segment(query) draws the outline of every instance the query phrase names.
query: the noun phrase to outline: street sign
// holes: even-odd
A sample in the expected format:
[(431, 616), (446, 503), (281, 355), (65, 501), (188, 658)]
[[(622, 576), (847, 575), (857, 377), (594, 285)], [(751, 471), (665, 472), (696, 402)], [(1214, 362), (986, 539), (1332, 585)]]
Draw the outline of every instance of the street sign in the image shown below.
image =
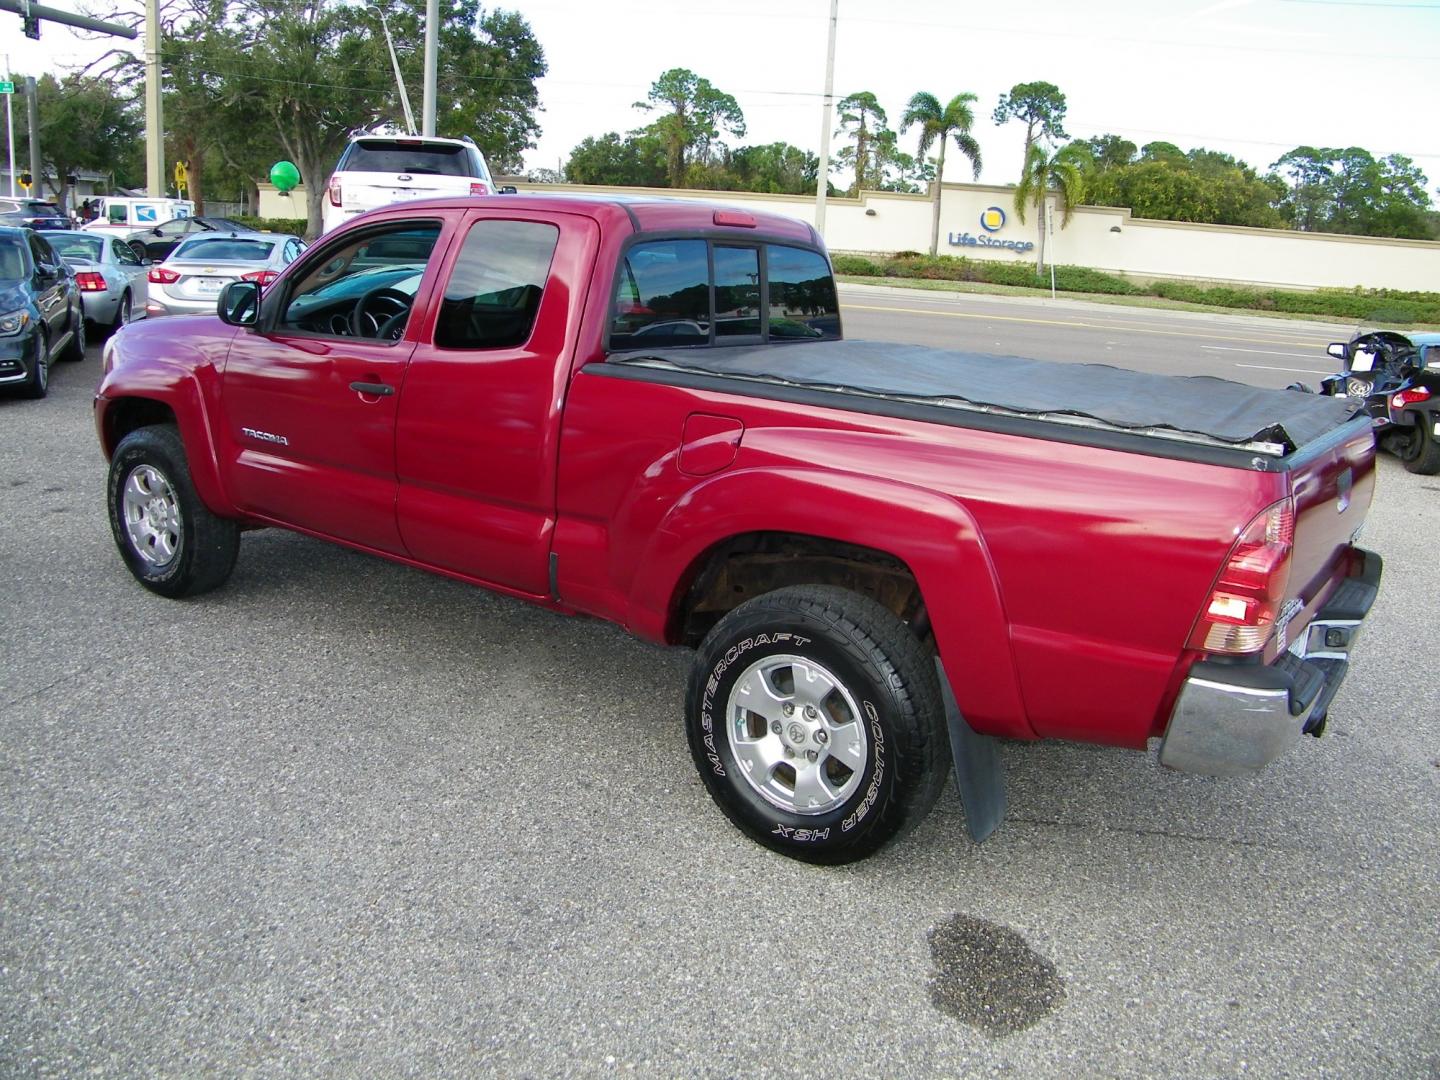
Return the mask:
[(13, 94), (15, 91), (15, 85), (13, 81), (5, 80), (7, 81), (0, 81), (0, 94)]

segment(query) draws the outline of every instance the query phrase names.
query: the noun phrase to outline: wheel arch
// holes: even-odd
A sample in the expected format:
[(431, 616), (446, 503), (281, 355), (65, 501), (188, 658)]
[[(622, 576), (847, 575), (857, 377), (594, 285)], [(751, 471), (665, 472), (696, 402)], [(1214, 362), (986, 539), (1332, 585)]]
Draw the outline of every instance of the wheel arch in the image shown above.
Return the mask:
[(186, 453), (187, 463), (196, 492), (212, 512), (224, 514), (231, 513), (219, 474), (218, 462), (205, 422), (192, 420), (193, 410), (175, 407), (175, 402), (163, 398), (138, 395), (97, 398), (96, 423), (104, 456), (109, 460), (122, 440), (133, 431), (149, 426), (172, 425), (178, 429)]
[(978, 523), (960, 502), (928, 490), (878, 478), (802, 469), (769, 469), (729, 472), (695, 487), (669, 510), (638, 562), (627, 622), (640, 635), (673, 644), (691, 643), (712, 623), (743, 600), (790, 584), (839, 584), (877, 600), (929, 640), (941, 658), (962, 712), (977, 730), (1026, 738), (1036, 737), (1026, 720), (1000, 587)]

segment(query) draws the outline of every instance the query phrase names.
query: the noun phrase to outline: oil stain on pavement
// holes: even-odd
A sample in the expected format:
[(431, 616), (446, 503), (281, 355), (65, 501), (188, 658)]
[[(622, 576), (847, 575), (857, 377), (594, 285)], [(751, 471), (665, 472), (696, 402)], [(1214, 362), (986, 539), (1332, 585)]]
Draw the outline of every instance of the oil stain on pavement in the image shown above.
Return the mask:
[(928, 934), (936, 971), (929, 983), (932, 1001), (938, 1009), (994, 1037), (1006, 1036), (1028, 1028), (1055, 1009), (1065, 997), (1064, 987), (1054, 965), (1031, 949), (1019, 932), (982, 919), (956, 914), (938, 924)]

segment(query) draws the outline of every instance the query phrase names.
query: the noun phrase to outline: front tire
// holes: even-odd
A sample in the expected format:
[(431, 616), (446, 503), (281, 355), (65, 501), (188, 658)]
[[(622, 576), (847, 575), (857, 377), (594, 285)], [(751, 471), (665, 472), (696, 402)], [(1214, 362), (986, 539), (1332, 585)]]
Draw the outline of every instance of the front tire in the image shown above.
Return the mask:
[(139, 428), (123, 438), (113, 455), (109, 474), (108, 495), (109, 514), (115, 542), (130, 572), (141, 584), (155, 593), (172, 598), (199, 595), (219, 587), (230, 575), (238, 554), (240, 530), (236, 522), (214, 515), (200, 499), (193, 486), (182, 442), (176, 428), (167, 425)]
[(759, 843), (788, 856), (813, 863), (838, 864), (860, 860), (919, 823), (932, 807), (946, 778), (950, 762), (943, 710), (933, 661), (903, 622), (876, 602), (832, 585), (781, 588), (735, 608), (712, 629), (700, 646), (687, 694), (686, 725), (692, 756), (713, 799), (736, 826)]

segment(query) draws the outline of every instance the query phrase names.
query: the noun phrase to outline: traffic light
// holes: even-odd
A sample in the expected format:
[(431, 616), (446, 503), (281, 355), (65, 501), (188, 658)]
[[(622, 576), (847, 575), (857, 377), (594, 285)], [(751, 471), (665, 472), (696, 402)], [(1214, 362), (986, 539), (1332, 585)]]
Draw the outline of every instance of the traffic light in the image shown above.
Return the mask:
[(40, 20), (38, 16), (33, 14), (23, 16), (23, 32), (26, 37), (36, 40), (40, 40)]
[(28, 191), (33, 186), (33, 177), (31, 173), (27, 171), (21, 173), (18, 178), (19, 184)]

